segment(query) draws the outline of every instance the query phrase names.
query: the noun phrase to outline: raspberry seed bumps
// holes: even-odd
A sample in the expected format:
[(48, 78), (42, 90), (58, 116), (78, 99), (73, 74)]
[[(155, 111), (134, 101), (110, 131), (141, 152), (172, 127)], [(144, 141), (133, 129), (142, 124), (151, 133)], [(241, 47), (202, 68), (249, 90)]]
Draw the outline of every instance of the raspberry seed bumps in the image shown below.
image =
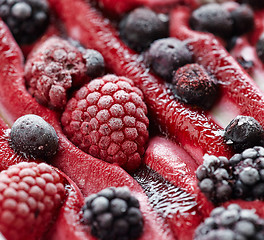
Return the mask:
[(33, 163), (22, 162), (8, 168), (8, 169), (0, 173), (0, 232), (8, 239), (16, 240), (29, 239), (39, 239), (45, 232), (55, 217), (57, 212), (63, 201), (65, 194), (65, 190), (63, 180), (58, 173), (58, 172), (48, 165), (44, 163), (39, 164)]
[(141, 163), (143, 154), (145, 150), (145, 145), (148, 139), (148, 127), (149, 121), (146, 115), (148, 109), (142, 99), (143, 95), (141, 91), (135, 87), (132, 81), (124, 77), (118, 77), (114, 75), (108, 75), (94, 80), (80, 89), (73, 98), (69, 101), (63, 114), (61, 120), (65, 133), (74, 144), (86, 152), (94, 156), (111, 163), (115, 163), (130, 171), (137, 169)]

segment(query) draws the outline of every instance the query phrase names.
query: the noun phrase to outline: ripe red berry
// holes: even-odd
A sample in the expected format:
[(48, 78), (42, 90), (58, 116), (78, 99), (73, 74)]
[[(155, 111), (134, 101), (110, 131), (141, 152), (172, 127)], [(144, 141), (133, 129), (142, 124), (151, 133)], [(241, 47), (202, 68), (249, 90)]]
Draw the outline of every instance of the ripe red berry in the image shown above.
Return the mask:
[(134, 87), (133, 83), (130, 79), (123, 77), (118, 77), (114, 75), (107, 75), (103, 77), (92, 81), (80, 89), (68, 103), (64, 112), (61, 120), (65, 133), (74, 144), (86, 152), (94, 156), (111, 163), (115, 163), (128, 170), (135, 170), (141, 163), (141, 159), (145, 149), (145, 145), (148, 139), (148, 126), (149, 122), (147, 116), (147, 108), (143, 100), (143, 94), (138, 88)]

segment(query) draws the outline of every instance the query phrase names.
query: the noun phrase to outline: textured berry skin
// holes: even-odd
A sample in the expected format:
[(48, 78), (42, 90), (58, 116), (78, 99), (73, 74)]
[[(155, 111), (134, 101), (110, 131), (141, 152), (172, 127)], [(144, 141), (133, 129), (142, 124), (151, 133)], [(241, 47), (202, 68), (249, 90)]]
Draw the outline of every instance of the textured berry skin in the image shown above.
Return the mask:
[(48, 165), (44, 163), (39, 164), (35, 163), (23, 162), (12, 166), (0, 173), (0, 231), (7, 239), (18, 240), (22, 240), (26, 239), (31, 240), (40, 238), (47, 228), (52, 222), (58, 209), (61, 205), (65, 195), (65, 189), (63, 181), (58, 172)]
[(253, 210), (245, 209), (240, 208), (240, 206), (236, 204), (230, 204), (227, 208), (221, 207), (215, 208), (211, 213), (209, 217), (197, 228), (195, 233), (194, 240), (237, 240), (241, 239), (246, 240), (259, 240), (264, 239), (264, 219), (260, 218)]
[(88, 84), (81, 88), (68, 103), (61, 119), (62, 125), (67, 136), (74, 144), (86, 152), (94, 156), (111, 163), (115, 163), (121, 166), (127, 170), (134, 170), (138, 168), (141, 163), (141, 159), (145, 149), (145, 145), (148, 139), (148, 126), (149, 122), (146, 114), (148, 109), (142, 99), (143, 97), (142, 93), (139, 89), (135, 87), (132, 81), (124, 77), (118, 77), (114, 75), (107, 75), (101, 78), (93, 80)]
[(148, 66), (150, 66), (155, 73), (167, 81), (171, 81), (173, 75), (173, 71), (177, 70), (180, 67), (192, 62), (192, 53), (188, 49), (185, 42), (183, 42), (175, 38), (165, 38), (154, 41), (151, 45), (150, 48), (145, 55), (145, 61)]
[(247, 200), (264, 199), (264, 147), (255, 147), (253, 148), (249, 148), (245, 150), (240, 154), (235, 154), (230, 160), (231, 165), (232, 163), (233, 169), (233, 173), (235, 181), (235, 197), (242, 198)]
[(227, 127), (225, 129), (224, 137), (227, 144), (231, 145), (236, 152), (241, 152), (246, 149), (252, 147), (256, 146), (261, 145), (264, 135), (264, 131), (262, 127), (258, 121), (257, 121), (252, 117), (239, 115), (229, 123)]
[(82, 221), (83, 223), (91, 226), (91, 231), (94, 236), (101, 240), (111, 240), (134, 239), (138, 238), (141, 234), (143, 230), (143, 217), (141, 212), (139, 208), (139, 201), (132, 195), (127, 187), (119, 187), (117, 188), (111, 187), (107, 188), (96, 194), (91, 195), (85, 199), (85, 204), (82, 209), (83, 215)]
[(24, 155), (28, 157), (40, 158), (44, 159), (49, 158), (56, 154), (59, 145), (59, 141), (55, 129), (42, 118), (36, 115), (30, 114), (21, 117), (16, 120), (11, 129), (10, 136), (10, 144), (13, 149), (18, 153)]
[(73, 86), (77, 86), (89, 80), (89, 79), (86, 75), (86, 62), (81, 52), (67, 41), (57, 37), (51, 37), (35, 49), (27, 61), (25, 67), (25, 77), (28, 90), (33, 97), (35, 97), (38, 102), (53, 109), (62, 109), (65, 105), (67, 101), (67, 91)]
[(237, 35), (241, 35), (250, 31), (254, 28), (254, 13), (252, 9), (247, 5), (243, 5), (245, 4), (241, 5), (240, 5), (232, 11), (231, 12), (231, 16), (233, 20), (233, 34)]
[(131, 48), (136, 51), (140, 52), (148, 48), (154, 40), (166, 37), (168, 34), (168, 29), (167, 22), (163, 20), (160, 16), (151, 10), (147, 8), (137, 8), (124, 17), (119, 26), (121, 39)]
[(232, 179), (232, 172), (227, 158), (223, 157), (218, 157), (211, 155), (204, 155), (204, 163), (197, 168), (196, 175), (199, 181), (198, 185), (207, 198), (211, 200), (213, 203), (217, 204), (221, 202), (229, 200), (232, 196), (232, 188), (233, 184)]
[(187, 103), (193, 105), (198, 106), (205, 109), (209, 109), (214, 103), (218, 96), (218, 88), (216, 80), (211, 76), (207, 73), (203, 66), (195, 63), (193, 64), (187, 64), (177, 70), (174, 74), (172, 82), (173, 90), (178, 98)]
[(231, 15), (228, 11), (223, 8), (222, 8), (220, 4), (213, 3), (211, 4), (207, 4), (200, 7), (194, 11), (193, 12), (190, 18), (190, 24), (193, 29), (199, 31), (206, 32), (210, 32), (218, 36), (226, 38), (231, 36), (233, 27), (233, 22), (231, 16)]
[(14, 36), (16, 40), (19, 44), (29, 44), (33, 42), (39, 38), (45, 31), (49, 23), (49, 6), (46, 0), (16, 0), (12, 1), (4, 0), (0, 2), (0, 16), (6, 23)]

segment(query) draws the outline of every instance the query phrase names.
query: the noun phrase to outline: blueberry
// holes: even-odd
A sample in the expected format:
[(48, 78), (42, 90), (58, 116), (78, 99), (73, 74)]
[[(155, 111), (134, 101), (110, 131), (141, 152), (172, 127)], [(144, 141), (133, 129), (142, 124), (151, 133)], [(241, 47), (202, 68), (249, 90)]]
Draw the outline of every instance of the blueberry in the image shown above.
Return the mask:
[(152, 43), (150, 48), (145, 55), (145, 61), (148, 66), (150, 66), (155, 73), (167, 81), (171, 81), (173, 75), (173, 71), (177, 70), (180, 67), (192, 62), (192, 54), (187, 47), (185, 42), (183, 42), (175, 38), (165, 38), (163, 39), (157, 40)]
[(264, 8), (264, 1), (262, 0), (239, 0), (240, 3), (244, 3), (252, 6), (252, 7), (257, 9)]
[(254, 28), (254, 13), (252, 9), (247, 5), (241, 4), (243, 5), (240, 5), (232, 11), (231, 12), (231, 16), (233, 20), (233, 34), (237, 35), (241, 35), (250, 31)]
[(5, 21), (12, 33), (14, 37), (19, 44), (29, 44), (33, 42), (39, 38), (43, 34), (47, 28), (49, 24), (49, 6), (46, 0), (38, 0), (40, 1), (32, 0), (24, 0), (16, 1), (4, 0), (0, 2), (0, 17)]
[(83, 56), (86, 62), (86, 66), (87, 70), (86, 72), (89, 77), (94, 78), (99, 77), (104, 75), (105, 70), (105, 66), (104, 59), (100, 52), (97, 51), (92, 49), (87, 49), (83, 52)]
[(231, 36), (233, 28), (233, 21), (229, 12), (223, 8), (220, 4), (213, 3), (211, 4), (207, 4), (200, 7), (194, 11), (193, 11), (191, 16), (190, 19), (190, 24), (193, 29), (199, 31), (206, 32), (210, 32), (218, 36), (225, 38), (227, 38)]
[(120, 36), (123, 41), (131, 48), (136, 51), (140, 52), (148, 48), (153, 41), (157, 39), (163, 38), (168, 36), (168, 25), (166, 21), (162, 15), (157, 14), (151, 10), (147, 8), (137, 8), (124, 17), (120, 23), (119, 27), (120, 31)]
[(48, 158), (53, 156), (56, 152), (58, 148), (58, 137), (53, 127), (49, 124), (42, 118), (36, 115), (31, 114), (20, 117), (16, 120), (11, 129), (10, 138), (10, 142), (11, 146), (16, 152), (30, 156), (36, 158)]
[(237, 152), (241, 152), (246, 149), (251, 147), (256, 146), (261, 144), (261, 141), (264, 135), (264, 131), (261, 125), (252, 117), (239, 115), (229, 123), (227, 127), (225, 129), (224, 138), (226, 143), (232, 146), (235, 151)]
[(172, 82), (173, 86), (173, 90), (178, 98), (183, 101), (189, 104), (193, 105), (198, 106), (204, 109), (208, 109), (212, 107), (218, 96), (218, 88), (216, 80), (206, 72), (206, 71), (201, 65), (194, 63), (196, 64), (188, 64), (178, 69), (174, 74)]
[(264, 63), (264, 32), (260, 37), (256, 45), (256, 51), (258, 56), (260, 60)]

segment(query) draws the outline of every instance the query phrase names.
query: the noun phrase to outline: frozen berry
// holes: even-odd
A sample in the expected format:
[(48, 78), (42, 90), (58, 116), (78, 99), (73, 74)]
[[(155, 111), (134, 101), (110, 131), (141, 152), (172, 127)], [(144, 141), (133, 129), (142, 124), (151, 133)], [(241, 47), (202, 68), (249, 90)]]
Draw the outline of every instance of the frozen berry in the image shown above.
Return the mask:
[(105, 75), (104, 77), (93, 80), (76, 92), (75, 96), (69, 101), (63, 114), (61, 120), (64, 131), (67, 137), (78, 147), (88, 153), (94, 156), (111, 163), (115, 163), (121, 166), (127, 170), (134, 170), (138, 168), (141, 163), (145, 149), (145, 145), (148, 139), (148, 126), (149, 122), (146, 115), (147, 111), (147, 107), (143, 101), (143, 95), (141, 91), (135, 87), (133, 83), (130, 79), (123, 77), (118, 77), (114, 75)]
[(11, 129), (10, 136), (10, 143), (12, 148), (18, 153), (23, 154), (27, 156), (31, 156), (35, 158), (41, 158), (43, 159), (52, 157), (57, 152), (58, 146), (58, 137), (53, 127), (49, 124), (42, 118), (36, 115), (29, 114), (21, 117), (16, 120)]
[(264, 1), (260, 0), (239, 0), (240, 3), (244, 3), (250, 5), (255, 8), (257, 9), (264, 8)]
[(53, 109), (61, 110), (66, 104), (68, 91), (71, 87), (80, 85), (86, 82), (90, 79), (86, 74), (87, 70), (86, 66), (86, 62), (81, 52), (67, 41), (57, 37), (51, 37), (35, 49), (34, 50), (28, 59), (25, 66), (25, 77), (28, 90), (33, 97), (35, 97), (38, 102)]
[(206, 32), (210, 32), (218, 36), (225, 38), (227, 38), (231, 36), (233, 28), (233, 21), (231, 17), (231, 14), (219, 4), (213, 3), (212, 4), (208, 4), (204, 5), (193, 11), (191, 16), (190, 19), (190, 24), (193, 29), (199, 31)]
[(177, 70), (180, 67), (192, 62), (192, 54), (187, 47), (185, 42), (183, 42), (175, 38), (165, 38), (163, 39), (157, 40), (152, 43), (150, 49), (146, 52), (145, 57), (145, 61), (148, 66), (151, 67), (154, 72), (161, 77), (170, 82), (172, 78), (173, 71)]
[(0, 232), (4, 235), (6, 239), (41, 239), (43, 235), (53, 223), (65, 197), (65, 191), (64, 180), (55, 169), (44, 163), (39, 164), (35, 163), (22, 162), (8, 168), (8, 169), (0, 173)]
[(120, 23), (119, 27), (120, 31), (120, 37), (128, 46), (136, 51), (142, 51), (148, 48), (154, 40), (166, 37), (168, 34), (168, 27), (167, 23), (162, 15), (157, 14), (151, 10), (147, 8), (137, 8), (124, 17)]
[(201, 108), (208, 109), (213, 105), (218, 96), (218, 88), (216, 80), (211, 76), (207, 72), (201, 65), (195, 63), (193, 64), (187, 64), (184, 66), (179, 68), (174, 74), (172, 82), (173, 90), (178, 98), (183, 101), (189, 104), (201, 107)]
[(29, 44), (33, 42), (41, 36), (45, 31), (49, 23), (49, 6), (46, 0), (19, 0), (21, 1), (15, 0), (2, 0), (0, 3), (0, 16), (6, 23), (10, 29), (16, 40), (20, 44)]
[(255, 214), (255, 210), (241, 209), (237, 204), (230, 204), (227, 208), (221, 207), (215, 208), (211, 213), (209, 217), (202, 223), (198, 227), (195, 232), (194, 240), (253, 240), (257, 240), (264, 239), (264, 219), (262, 219), (257, 215)]
[(256, 47), (256, 51), (258, 56), (263, 63), (264, 63), (264, 32), (260, 37), (257, 43)]
[(227, 159), (224, 157), (218, 157), (211, 155), (204, 155), (204, 163), (197, 168), (196, 175), (199, 181), (198, 185), (201, 190), (205, 195), (209, 199), (216, 204), (220, 202), (226, 201), (232, 197), (232, 188), (233, 184), (232, 179), (232, 171)]
[(105, 69), (105, 65), (103, 56), (98, 51), (91, 49), (86, 49), (82, 52), (86, 63), (86, 69), (87, 69), (86, 73), (89, 77), (94, 78), (99, 77), (104, 75)]
[(111, 240), (134, 239), (138, 238), (141, 234), (143, 230), (143, 217), (141, 212), (139, 208), (139, 203), (137, 199), (132, 195), (127, 187), (120, 187), (118, 188), (110, 187), (96, 194), (92, 194), (85, 199), (85, 204), (82, 209), (83, 216), (82, 218), (82, 222), (87, 225), (91, 226), (91, 231), (94, 236), (101, 240)]
[(227, 144), (231, 145), (236, 152), (241, 152), (246, 149), (252, 147), (259, 145), (261, 145), (264, 135), (264, 131), (262, 127), (258, 121), (257, 121), (252, 117), (239, 115), (229, 123), (227, 127), (225, 129), (224, 137)]
[(262, 188), (264, 185), (264, 147), (255, 147), (253, 148), (249, 148), (245, 150), (240, 154), (234, 155), (230, 160), (230, 162), (233, 166), (233, 175), (236, 182), (234, 187), (235, 191), (235, 197), (250, 200), (260, 199), (263, 200), (264, 198), (264, 189)]
[(250, 31), (254, 28), (254, 13), (252, 9), (247, 5), (243, 5), (245, 4), (241, 5), (240, 5), (232, 11), (231, 12), (231, 16), (233, 20), (233, 34), (237, 35), (241, 35)]

